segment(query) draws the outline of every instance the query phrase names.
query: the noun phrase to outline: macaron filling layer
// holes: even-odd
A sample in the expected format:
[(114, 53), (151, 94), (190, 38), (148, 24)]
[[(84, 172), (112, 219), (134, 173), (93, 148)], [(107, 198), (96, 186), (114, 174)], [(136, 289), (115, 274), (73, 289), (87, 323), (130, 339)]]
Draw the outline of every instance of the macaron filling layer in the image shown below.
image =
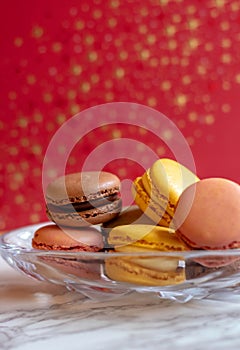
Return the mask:
[(78, 212), (79, 212), (96, 208), (110, 204), (110, 203), (120, 199), (120, 195), (118, 192), (117, 194), (113, 194), (103, 198), (97, 198), (93, 200), (89, 201), (81, 202), (77, 202), (60, 206), (61, 205), (55, 205), (51, 203), (47, 203), (47, 207), (49, 211), (58, 213), (56, 212), (70, 213), (74, 210)]

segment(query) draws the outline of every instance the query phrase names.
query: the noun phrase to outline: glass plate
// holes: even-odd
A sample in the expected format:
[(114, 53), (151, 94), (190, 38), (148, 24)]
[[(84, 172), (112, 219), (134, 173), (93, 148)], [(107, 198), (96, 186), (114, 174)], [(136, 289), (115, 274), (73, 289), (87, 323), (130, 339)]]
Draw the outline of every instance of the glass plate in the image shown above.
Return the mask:
[[(36, 229), (49, 223), (41, 224), (28, 226), (10, 231), (0, 237), (0, 253), (10, 266), (37, 280), (44, 281), (66, 286), (67, 289), (77, 291), (92, 299), (101, 300), (117, 297), (134, 291), (142, 293), (156, 293), (160, 298), (175, 300), (179, 302), (186, 302), (192, 299), (201, 299), (217, 292), (239, 293), (240, 277), (240, 249), (210, 251), (196, 250), (181, 252), (162, 252), (158, 251), (121, 253), (106, 251), (97, 253), (61, 251), (47, 251), (32, 249), (31, 240)], [(96, 227), (101, 230), (100, 226)]]

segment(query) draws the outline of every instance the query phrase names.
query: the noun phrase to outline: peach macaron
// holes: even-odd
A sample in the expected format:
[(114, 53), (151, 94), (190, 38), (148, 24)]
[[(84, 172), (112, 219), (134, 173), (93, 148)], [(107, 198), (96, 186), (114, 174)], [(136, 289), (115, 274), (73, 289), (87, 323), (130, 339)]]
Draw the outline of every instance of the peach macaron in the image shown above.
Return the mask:
[(240, 247), (240, 185), (228, 179), (220, 178), (206, 178), (195, 183), (186, 188), (180, 197), (175, 215), (175, 219), (178, 226), (178, 233), (181, 239), (185, 241), (192, 249), (231, 249)]

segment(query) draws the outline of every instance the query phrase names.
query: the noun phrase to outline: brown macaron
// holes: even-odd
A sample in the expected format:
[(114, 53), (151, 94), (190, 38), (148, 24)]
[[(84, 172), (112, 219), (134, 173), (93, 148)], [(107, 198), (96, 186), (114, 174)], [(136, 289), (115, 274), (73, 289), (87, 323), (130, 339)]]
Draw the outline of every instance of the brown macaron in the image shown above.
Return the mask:
[(91, 172), (82, 172), (70, 174), (58, 178), (49, 184), (46, 190), (45, 196), (46, 200), (47, 212), (48, 217), (54, 222), (59, 225), (73, 227), (79, 227), (100, 224), (108, 221), (118, 216), (122, 206), (122, 201), (120, 195), (120, 179), (112, 173), (106, 172), (89, 171)]
[[(39, 250), (46, 251), (54, 251), (54, 255), (48, 254), (39, 256), (35, 264), (36, 270), (40, 275), (47, 273), (48, 277), (52, 275), (52, 278), (59, 278), (59, 274), (68, 274), (70, 279), (74, 278), (94, 281), (101, 279), (101, 265), (97, 260), (89, 261), (89, 258), (77, 256), (73, 253), (80, 252), (93, 252), (95, 253), (99, 251), (103, 248), (103, 238), (100, 232), (94, 228), (86, 227), (80, 229), (66, 228), (63, 230), (56, 225), (51, 224), (42, 227), (35, 231), (32, 241), (32, 247)], [(45, 268), (42, 263), (46, 264)]]
[(66, 228), (62, 229), (54, 224), (48, 224), (50, 225), (43, 226), (36, 230), (32, 239), (32, 247), (39, 250), (70, 251), (74, 252), (75, 251), (79, 252), (83, 251), (88, 252), (96, 252), (101, 250), (104, 246), (102, 234), (94, 228), (87, 227), (80, 229)]

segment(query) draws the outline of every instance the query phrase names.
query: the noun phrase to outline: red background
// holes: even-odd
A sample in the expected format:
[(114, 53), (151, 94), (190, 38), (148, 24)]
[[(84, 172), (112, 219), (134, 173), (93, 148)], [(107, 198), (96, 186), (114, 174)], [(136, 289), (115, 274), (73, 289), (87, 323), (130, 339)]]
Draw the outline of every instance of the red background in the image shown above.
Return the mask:
[[(108, 102), (125, 101), (140, 103), (157, 109), (173, 120), (186, 138), (194, 155), (198, 175), (202, 177), (213, 176), (227, 177), (239, 182), (240, 167), (238, 161), (239, 155), (240, 59), (240, 1), (210, 0), (205, 1), (163, 0), (134, 1), (130, 0), (74, 0), (29, 1), (8, 0), (0, 4), (1, 68), (0, 141), (1, 156), (0, 163), (0, 230), (7, 229), (46, 220), (41, 181), (42, 162), (49, 141), (59, 127), (76, 113), (89, 107)], [(81, 156), (85, 155), (104, 140), (125, 135), (138, 138), (137, 131), (133, 128), (121, 130), (117, 127), (98, 130), (97, 135), (88, 135), (81, 145)], [(122, 160), (108, 166), (108, 170), (115, 172), (122, 178), (138, 176), (140, 169), (130, 162)], [(160, 157), (169, 155), (164, 146), (156, 144), (150, 135), (142, 134), (143, 141), (155, 150)], [(78, 155), (73, 154), (69, 160), (70, 171), (78, 170)]]

